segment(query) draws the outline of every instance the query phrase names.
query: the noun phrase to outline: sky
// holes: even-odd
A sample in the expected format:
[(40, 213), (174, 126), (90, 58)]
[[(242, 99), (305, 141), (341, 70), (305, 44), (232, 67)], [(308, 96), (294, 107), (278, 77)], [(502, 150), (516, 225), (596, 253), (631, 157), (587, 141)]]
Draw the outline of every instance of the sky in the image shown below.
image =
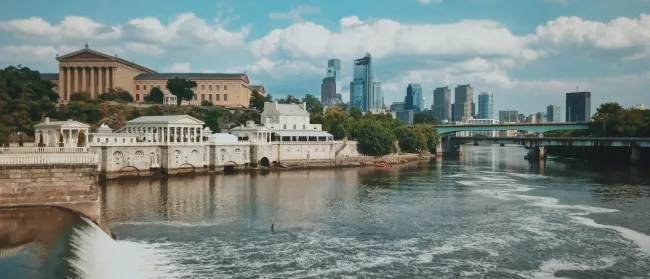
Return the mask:
[(354, 59), (362, 57), (367, 50), (373, 55), (374, 73), (382, 83), (386, 104), (403, 100), (409, 83), (421, 83), (427, 108), (432, 104), (432, 92), (437, 87), (471, 83), (477, 99), (478, 92), (494, 92), (494, 110), (515, 109), (527, 114), (546, 110), (546, 106), (552, 104), (564, 107), (566, 91), (592, 91), (592, 108), (604, 102), (617, 102), (626, 107), (637, 104), (650, 104), (650, 0), (330, 0), (326, 1), (302, 0), (263, 1), (259, 0), (193, 1), (143, 0), (3, 0), (0, 16), (0, 66), (22, 65), (44, 72), (57, 72), (56, 54), (62, 55), (81, 49), (87, 41), (92, 49), (126, 59), (161, 72), (246, 72), (253, 83), (262, 84), (273, 97), (312, 94), (319, 97), (321, 81), (325, 77), (328, 58), (340, 58), (342, 63), (344, 100), (348, 98)]

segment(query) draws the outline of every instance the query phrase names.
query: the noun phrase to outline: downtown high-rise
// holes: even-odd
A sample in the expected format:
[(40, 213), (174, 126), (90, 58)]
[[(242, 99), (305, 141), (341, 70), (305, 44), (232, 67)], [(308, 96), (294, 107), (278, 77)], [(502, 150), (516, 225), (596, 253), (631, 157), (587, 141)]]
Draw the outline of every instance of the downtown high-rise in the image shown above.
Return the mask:
[(444, 120), (450, 121), (452, 120), (451, 107), (451, 90), (447, 87), (439, 87), (434, 90), (433, 95), (433, 103), (432, 110), (436, 118), (441, 121), (446, 121)]
[(560, 106), (554, 105), (548, 105), (546, 114), (547, 116), (547, 122), (561, 122), (561, 110)]
[[(516, 110), (500, 110), (499, 113), (499, 121), (502, 123), (512, 123), (523, 122), (523, 119), (520, 119), (520, 115), (518, 111)], [(525, 118), (525, 115), (524, 117), (522, 113), (523, 118)]]
[(479, 94), (478, 99), (478, 119), (493, 119), (494, 117), (493, 108), (494, 104), (493, 99), (493, 93), (483, 92)]
[(405, 98), (405, 102), (406, 110), (411, 110), (415, 112), (419, 112), (423, 110), (423, 106), (424, 100), (422, 93), (422, 87), (418, 84), (409, 84), (407, 87), (406, 97)]
[(465, 85), (458, 85), (455, 89), (455, 100), (453, 106), (453, 121), (461, 121), (465, 122), (473, 117), (472, 111), (473, 97), (473, 89), (469, 83)]
[(328, 59), (327, 73), (325, 78), (323, 79), (321, 87), (321, 103), (328, 105), (333, 105), (342, 101), (337, 98), (337, 94), (341, 94), (342, 90), (342, 76), (340, 59)]
[(374, 109), (375, 103), (375, 99), (373, 87), (373, 82), (372, 59), (370, 53), (366, 53), (366, 55), (362, 58), (354, 60), (353, 79), (350, 85), (350, 108), (355, 107), (359, 108), (363, 111), (366, 111), (370, 109)]
[(570, 93), (566, 93), (566, 115), (565, 122), (588, 122), (591, 118), (591, 92), (574, 92)]

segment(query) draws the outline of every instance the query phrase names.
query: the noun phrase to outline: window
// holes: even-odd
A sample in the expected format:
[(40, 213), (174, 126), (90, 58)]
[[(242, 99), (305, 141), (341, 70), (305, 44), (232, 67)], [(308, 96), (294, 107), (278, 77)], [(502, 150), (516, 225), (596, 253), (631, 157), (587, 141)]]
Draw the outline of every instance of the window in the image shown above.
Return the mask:
[(205, 86), (203, 85), (201, 85), (201, 90), (204, 90), (205, 88)]
[(215, 101), (220, 101), (220, 95), (219, 94), (215, 94)]
[(143, 85), (143, 90), (147, 90), (147, 85)]
[(126, 139), (124, 138), (122, 138), (122, 142), (125, 143), (126, 141)]
[(117, 143), (117, 138), (114, 138), (114, 142)]
[(193, 98), (194, 101), (197, 101), (197, 95), (194, 95)]
[(209, 94), (208, 96), (209, 98), (210, 103), (212, 100), (212, 94)]
[(136, 85), (136, 90), (139, 90), (139, 85)]
[(218, 85), (216, 85), (216, 90), (219, 90), (220, 88), (220, 86)]
[(100, 143), (101, 139), (99, 138), (97, 138), (97, 143)]
[(227, 85), (224, 85), (224, 90), (228, 90), (228, 89)]
[(212, 90), (212, 85), (209, 85), (209, 90)]
[(226, 94), (222, 95), (224, 96), (224, 101), (228, 101), (228, 95)]
[(287, 124), (283, 125), (283, 129), (287, 130), (286, 129), (286, 125)]
[(205, 94), (200, 95), (202, 96), (201, 100), (204, 101), (205, 101)]
[(306, 125), (303, 125), (303, 128), (301, 129), (306, 130)]
[(296, 129), (296, 125), (293, 125), (293, 129), (295, 130)]
[(140, 95), (138, 94), (136, 94), (136, 101), (140, 101)]

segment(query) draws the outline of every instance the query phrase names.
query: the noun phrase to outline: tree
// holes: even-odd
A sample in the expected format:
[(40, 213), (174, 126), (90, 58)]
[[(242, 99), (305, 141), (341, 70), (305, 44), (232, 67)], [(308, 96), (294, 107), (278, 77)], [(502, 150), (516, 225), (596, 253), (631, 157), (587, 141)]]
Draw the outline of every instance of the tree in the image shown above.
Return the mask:
[(197, 88), (197, 82), (183, 78), (175, 78), (173, 79), (169, 79), (166, 84), (166, 87), (169, 92), (177, 97), (177, 105), (180, 106), (183, 100), (188, 101), (192, 100), (195, 95), (193, 89)]
[(157, 87), (152, 87), (149, 92), (149, 94), (144, 97), (144, 101), (151, 103), (162, 104), (164, 100), (164, 94), (162, 90), (158, 87), (156, 86)]
[(86, 101), (91, 100), (90, 95), (88, 92), (75, 92), (70, 95), (70, 101)]
[(436, 125), (440, 124), (440, 123), (436, 117), (427, 112), (418, 112), (414, 114), (413, 119), (413, 124), (427, 124)]
[(381, 122), (374, 120), (365, 120), (359, 125), (358, 138), (357, 136), (358, 146), (358, 150), (363, 154), (374, 156), (386, 155), (393, 151), (393, 145), (395, 138), (392, 132), (384, 127)]
[(363, 117), (363, 113), (360, 108), (356, 107), (354, 107), (350, 109), (350, 114), (352, 118), (357, 119), (357, 120), (362, 118)]
[(309, 115), (319, 114), (323, 114), (323, 111), (324, 107), (318, 98), (310, 94), (306, 94), (303, 98), (301, 102), (306, 103), (306, 110), (311, 114)]
[(397, 137), (399, 144), (401, 150), (407, 153), (416, 153), (424, 149), (426, 145), (425, 139), (418, 136), (414, 130), (406, 127), (404, 127), (398, 132), (399, 136)]
[(122, 88), (117, 87), (115, 88), (109, 88), (107, 92), (99, 96), (100, 101), (101, 100), (108, 101), (129, 102), (133, 102), (134, 100), (130, 93)]
[(85, 134), (82, 130), (79, 134), (78, 132), (77, 147), (81, 147), (85, 146), (86, 143)]
[(200, 105), (206, 107), (211, 107), (215, 105), (211, 102), (211, 101), (203, 100)]
[(299, 99), (292, 95), (288, 95), (284, 98), (278, 99), (278, 103), (283, 104), (299, 104), (301, 103)]
[(253, 90), (250, 99), (250, 103), (249, 107), (257, 109), (258, 111), (262, 111), (264, 107), (264, 103), (267, 102), (271, 102), (271, 100), (270, 95), (264, 96), (260, 94), (257, 90)]

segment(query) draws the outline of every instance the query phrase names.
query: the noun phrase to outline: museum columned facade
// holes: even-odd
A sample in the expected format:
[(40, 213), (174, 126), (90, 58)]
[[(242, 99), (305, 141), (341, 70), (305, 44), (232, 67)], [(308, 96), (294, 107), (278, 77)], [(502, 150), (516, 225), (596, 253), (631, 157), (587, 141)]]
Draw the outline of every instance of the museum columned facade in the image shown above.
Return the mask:
[(88, 92), (91, 98), (95, 98), (111, 89), (119, 88), (128, 91), (136, 102), (144, 102), (144, 97), (149, 94), (151, 88), (158, 87), (165, 93), (169, 93), (165, 85), (168, 79), (183, 78), (192, 80), (197, 83), (197, 88), (194, 89), (195, 99), (188, 104), (199, 104), (203, 101), (209, 101), (216, 105), (231, 107), (248, 107), (252, 91), (256, 90), (265, 96), (265, 88), (261, 85), (250, 85), (247, 73), (159, 73), (149, 68), (128, 61), (118, 57), (105, 54), (91, 49), (86, 45), (83, 49), (64, 55), (55, 57), (59, 63), (59, 73), (41, 73), (42, 78), (50, 81), (55, 85), (54, 91), (58, 93), (60, 102), (65, 103), (69, 102), (71, 94), (77, 92)]

